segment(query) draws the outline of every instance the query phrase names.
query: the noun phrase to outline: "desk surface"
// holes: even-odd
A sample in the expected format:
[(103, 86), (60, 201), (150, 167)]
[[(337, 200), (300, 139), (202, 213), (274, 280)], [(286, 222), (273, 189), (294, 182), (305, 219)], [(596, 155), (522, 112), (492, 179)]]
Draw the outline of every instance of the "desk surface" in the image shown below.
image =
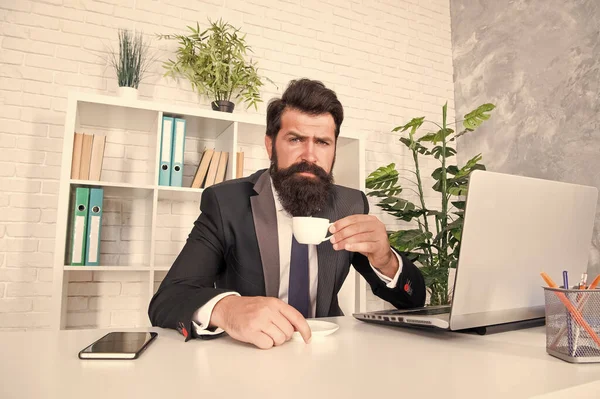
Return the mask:
[(208, 341), (196, 340), (185, 343), (182, 336), (175, 331), (152, 328), (160, 335), (139, 359), (123, 361), (77, 359), (78, 351), (108, 331), (101, 330), (40, 331), (24, 333), (0, 333), (0, 397), (4, 399), (23, 398), (163, 398), (184, 397), (217, 398), (372, 398), (393, 396), (407, 398), (521, 398), (598, 397), (600, 390), (600, 364), (570, 364), (546, 354), (544, 327), (481, 336), (440, 331), (418, 330), (368, 324), (349, 317), (327, 319), (340, 324), (340, 329), (331, 336), (313, 340), (311, 344), (291, 341), (282, 346), (264, 351), (226, 337)]

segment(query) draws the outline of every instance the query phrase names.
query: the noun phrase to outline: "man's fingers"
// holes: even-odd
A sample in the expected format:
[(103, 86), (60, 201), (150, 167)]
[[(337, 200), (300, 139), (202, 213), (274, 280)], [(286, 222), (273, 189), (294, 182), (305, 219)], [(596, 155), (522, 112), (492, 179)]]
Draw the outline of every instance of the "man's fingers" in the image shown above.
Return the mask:
[(373, 230), (370, 225), (366, 224), (352, 224), (340, 230), (337, 230), (335, 234), (333, 234), (329, 241), (334, 244), (348, 238), (358, 234), (361, 234), (365, 232), (370, 232)]
[(306, 344), (311, 340), (311, 331), (309, 326), (305, 318), (296, 309), (291, 306), (286, 304), (286, 306), (283, 306), (280, 310), (281, 314), (288, 320), (301, 335)]
[(364, 254), (371, 254), (375, 252), (376, 252), (379, 247), (380, 246), (376, 243), (372, 242), (360, 242), (356, 243), (352, 243), (346, 244), (344, 249), (348, 251), (354, 252), (358, 252)]
[(329, 240), (334, 244), (354, 235), (365, 233), (378, 234), (378, 224), (376, 220), (371, 218), (370, 216), (362, 215), (366, 218), (358, 222), (350, 224), (340, 229), (336, 230), (332, 238)]
[(374, 243), (378, 241), (376, 235), (371, 232), (366, 232), (351, 236), (339, 241), (336, 241), (333, 245), (334, 250), (341, 250), (346, 249), (346, 245), (351, 244), (355, 244), (359, 243), (368, 242)]
[(269, 323), (269, 325), (265, 326), (262, 330), (263, 333), (267, 335), (271, 338), (274, 345), (277, 346), (281, 345), (287, 341), (286, 336), (282, 330), (276, 325), (272, 323)]
[(274, 343), (273, 339), (268, 335), (262, 332), (258, 332), (253, 335), (253, 336), (250, 342), (260, 349), (269, 349), (273, 347)]
[(282, 315), (279, 311), (273, 312), (273, 323), (282, 331), (286, 338), (287, 341), (292, 338), (294, 331), (294, 327), (287, 318)]
[(354, 214), (356, 215), (351, 215), (344, 218), (338, 220), (330, 227), (329, 232), (335, 233), (351, 225), (355, 224), (359, 224), (367, 223), (377, 218), (371, 215), (358, 214)]

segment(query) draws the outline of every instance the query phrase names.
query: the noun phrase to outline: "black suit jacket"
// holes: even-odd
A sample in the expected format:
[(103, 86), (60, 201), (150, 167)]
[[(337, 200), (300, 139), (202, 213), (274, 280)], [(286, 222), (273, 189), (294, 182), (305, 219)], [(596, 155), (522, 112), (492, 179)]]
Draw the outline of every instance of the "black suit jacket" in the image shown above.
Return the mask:
[[(177, 329), (188, 339), (195, 335), (192, 325), (192, 314), (217, 294), (234, 290), (245, 296), (266, 296), (277, 297), (279, 289), (279, 257), (276, 210), (268, 171), (262, 170), (246, 178), (228, 181), (203, 190), (200, 208), (201, 213), (196, 221), (184, 247), (149, 304), (149, 316), (153, 326)], [(333, 250), (332, 244), (327, 241), (317, 246), (318, 268), (318, 280), (316, 317), (338, 316), (343, 314), (338, 304), (337, 295), (349, 271), (350, 263), (368, 281), (374, 294), (399, 308), (423, 306), (425, 299), (425, 287), (421, 272), (402, 254), (402, 272), (396, 288), (390, 290), (374, 272), (365, 256), (359, 253)], [(335, 185), (327, 208), (317, 215), (334, 221), (353, 214), (368, 214), (369, 208), (366, 196), (360, 191)]]

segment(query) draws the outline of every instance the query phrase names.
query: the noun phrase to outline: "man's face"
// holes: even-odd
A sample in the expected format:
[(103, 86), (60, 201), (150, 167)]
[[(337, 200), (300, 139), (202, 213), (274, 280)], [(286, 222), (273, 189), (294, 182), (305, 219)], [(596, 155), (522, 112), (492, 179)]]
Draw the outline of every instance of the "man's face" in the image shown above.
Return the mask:
[[(305, 161), (319, 167), (329, 174), (332, 168), (335, 155), (335, 123), (332, 116), (328, 113), (316, 116), (310, 115), (294, 109), (285, 109), (281, 118), (281, 128), (275, 139), (275, 145), (277, 168), (284, 169), (294, 164)], [(271, 138), (266, 135), (265, 143), (269, 157), (273, 161), (273, 144)], [(301, 175), (311, 178), (315, 176), (307, 172)]]
[(326, 205), (333, 181), (331, 173), (335, 157), (335, 124), (333, 118), (330, 114), (326, 114), (315, 116), (291, 109), (285, 109), (282, 115), (280, 131), (277, 135), (274, 143), (270, 137), (266, 136), (265, 143), (271, 162), (270, 170), (273, 183), (283, 207), (293, 216), (312, 216)]

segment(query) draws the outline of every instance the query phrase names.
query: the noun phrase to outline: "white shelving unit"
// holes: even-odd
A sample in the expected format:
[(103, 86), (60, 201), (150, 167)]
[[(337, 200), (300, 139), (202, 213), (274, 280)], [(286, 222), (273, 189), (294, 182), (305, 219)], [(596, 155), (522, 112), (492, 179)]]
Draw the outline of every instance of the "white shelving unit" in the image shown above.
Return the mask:
[[(223, 113), (206, 109), (140, 100), (130, 100), (109, 96), (75, 92), (69, 95), (65, 127), (57, 219), (54, 263), (53, 322), (55, 328), (137, 327), (150, 325), (147, 315), (148, 303), (183, 246), (198, 214), (202, 190), (189, 187), (198, 166), (203, 149), (207, 147), (230, 152), (226, 179), (232, 179), (236, 166), (236, 151), (244, 151), (244, 176), (269, 165), (268, 158), (264, 145), (265, 118), (237, 113)], [(104, 204), (100, 250), (101, 266), (71, 266), (67, 264), (72, 194), (76, 187), (104, 187)], [(183, 187), (158, 186), (158, 170), (162, 115), (176, 116), (187, 120)], [(101, 181), (70, 180), (74, 132), (105, 135), (106, 142)], [(344, 133), (339, 136), (334, 176), (337, 184), (363, 190), (365, 177), (364, 139)], [(352, 270), (340, 294), (340, 305), (347, 314), (365, 308), (366, 283)]]

